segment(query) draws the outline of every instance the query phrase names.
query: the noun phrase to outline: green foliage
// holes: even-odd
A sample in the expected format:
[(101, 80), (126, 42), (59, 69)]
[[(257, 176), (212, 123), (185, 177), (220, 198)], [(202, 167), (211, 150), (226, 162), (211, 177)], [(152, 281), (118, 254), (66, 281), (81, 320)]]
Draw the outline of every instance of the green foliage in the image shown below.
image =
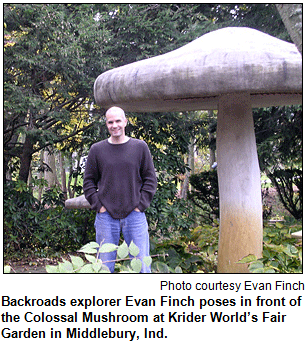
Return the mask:
[(163, 236), (167, 236), (175, 232), (178, 232), (183, 235), (188, 234), (195, 221), (195, 214), (192, 207), (188, 201), (176, 197), (177, 190), (173, 187), (171, 183), (168, 185), (164, 182), (161, 189), (160, 186), (151, 204), (150, 208), (147, 209), (146, 213), (149, 225), (149, 229), (150, 235), (155, 235), (157, 232)]
[[(32, 155), (45, 147), (59, 143), (67, 147), (88, 145), (88, 139), (95, 141), (90, 130), (100, 116), (90, 105), (94, 103), (92, 88), (97, 76), (107, 70), (135, 61), (166, 52), (192, 40), (206, 23), (207, 19), (199, 13), (198, 7), (187, 4), (174, 5), (170, 4), (5, 4), (4, 9), (5, 35), (4, 82), (4, 148), (5, 160), (4, 169), (7, 173), (12, 158), (20, 158), (20, 168), (15, 166), (21, 180), (27, 182)], [(85, 140), (79, 140), (82, 132)], [(94, 135), (99, 135), (96, 127)], [(83, 133), (89, 130), (89, 134)]]
[(254, 117), (258, 156), (261, 170), (265, 172), (278, 192), (279, 197), (284, 207), (297, 219), (302, 218), (302, 206), (303, 202), (302, 183), (302, 153), (303, 131), (302, 106), (292, 106), (290, 107), (275, 107), (258, 109), (253, 112)]
[(196, 174), (190, 176), (190, 183), (194, 189), (194, 190), (188, 193), (188, 198), (190, 198), (196, 206), (198, 206), (201, 210), (203, 217), (212, 221), (219, 216), (219, 197), (218, 184), (217, 171), (206, 171)]
[(34, 198), (31, 190), (25, 183), (20, 181), (12, 182), (4, 185), (4, 199), (3, 203), (4, 211), (4, 252), (5, 256), (15, 256), (24, 252), (38, 256), (45, 256), (51, 252), (75, 250), (95, 235), (93, 228), (94, 218), (93, 214), (87, 210), (68, 210), (64, 208), (63, 197), (61, 191), (55, 187), (46, 191), (44, 194), (41, 202)]
[(302, 163), (303, 120), (302, 106), (292, 106), (290, 107), (280, 107), (260, 108), (253, 111), (258, 154), (261, 171), (270, 172), (271, 170), (285, 168), (301, 168)]
[(264, 240), (263, 257), (258, 259), (255, 255), (250, 254), (239, 261), (238, 263), (249, 263), (249, 271), (253, 273), (302, 273), (302, 244), (295, 239), (291, 237), (291, 233), (301, 230), (301, 225), (296, 225), (291, 227), (287, 227), (277, 222), (275, 225), (264, 227)]
[(109, 9), (110, 17), (106, 24), (107, 29), (111, 31), (113, 35), (112, 45), (114, 46), (112, 53), (114, 63), (116, 67), (173, 50), (199, 36), (205, 32), (206, 28), (212, 21), (203, 15), (201, 8), (194, 4), (166, 4), (162, 3), (156, 4), (138, 4), (130, 3), (128, 4), (111, 5)]
[(216, 24), (224, 26), (244, 26), (256, 29), (271, 35), (287, 41), (291, 41), (289, 34), (288, 34), (277, 10), (275, 4), (267, 4), (259, 3), (253, 4), (249, 3), (239, 4), (234, 3), (230, 4), (214, 4), (214, 13), (216, 16)]
[(151, 252), (154, 254), (163, 254), (157, 261), (154, 261), (152, 267), (153, 271), (162, 272), (177, 273), (181, 272), (186, 273), (194, 273), (198, 272), (210, 273), (216, 271), (217, 259), (218, 233), (218, 223), (214, 223), (211, 225), (203, 225), (194, 229), (188, 234), (184, 235), (174, 234), (167, 239), (165, 238), (159, 239), (155, 238), (151, 243), (152, 247)]
[[(90, 114), (88, 105), (93, 101), (92, 86), (96, 77), (104, 70), (109, 60), (108, 55), (104, 49), (105, 44), (97, 44), (97, 41), (105, 41), (110, 38), (102, 22), (93, 20), (93, 5), (87, 4), (72, 5), (62, 4), (6, 4), (4, 10), (5, 32), (4, 85), (4, 137), (5, 173), (8, 169), (8, 164), (12, 157), (20, 157), (19, 178), (26, 183), (33, 154), (47, 146), (63, 142), (92, 126), (94, 119), (94, 110)], [(108, 15), (106, 11), (101, 19)]]
[[(143, 260), (147, 266), (151, 265), (152, 273), (188, 273), (203, 272), (207, 273), (216, 271), (217, 255), (218, 223), (210, 226), (206, 225), (195, 229), (189, 235), (181, 236), (174, 236), (169, 239), (164, 238), (151, 240), (151, 250), (152, 256), (145, 257)], [(48, 273), (109, 273), (108, 269), (102, 261), (98, 259), (98, 254), (108, 252), (117, 251), (117, 257), (115, 265), (115, 272), (138, 273), (141, 269), (141, 262), (138, 257), (139, 251), (138, 247), (132, 242), (129, 246), (124, 241), (118, 246), (108, 243), (100, 246), (94, 242), (88, 243), (79, 250), (84, 256), (80, 257), (70, 255), (70, 260), (64, 260), (56, 266), (45, 266)], [(129, 255), (130, 263), (125, 265)]]
[(178, 237), (167, 240), (163, 240), (160, 242), (154, 244), (153, 253), (164, 253), (164, 261), (160, 260), (153, 263), (152, 267), (153, 271), (161, 272), (165, 272), (167, 265), (169, 269), (167, 272), (172, 273), (178, 273), (180, 267), (183, 273), (196, 272), (203, 261), (201, 256), (190, 246), (188, 239), (185, 235), (181, 237)]
[[(90, 242), (82, 247), (79, 252), (84, 254), (84, 260), (82, 257), (70, 255), (70, 261), (64, 259), (56, 266), (47, 265), (45, 270), (49, 273), (110, 273), (108, 268), (98, 257), (99, 253), (105, 253), (117, 251), (117, 263), (120, 262), (125, 261), (127, 256), (132, 257), (130, 265), (120, 265), (119, 272), (138, 273), (141, 271), (142, 264), (141, 260), (137, 257), (139, 253), (138, 247), (132, 242), (129, 246), (124, 242), (118, 246), (110, 243), (106, 243), (101, 245), (95, 242)], [(144, 263), (148, 266), (150, 266), (152, 261), (151, 256), (143, 258)]]
[(276, 188), (278, 192), (280, 199), (286, 210), (288, 210), (295, 219), (301, 219), (303, 215), (303, 174), (302, 170), (298, 169), (275, 169), (272, 173), (268, 174), (270, 179)]
[(219, 224), (217, 220), (213, 220), (212, 224), (203, 224), (197, 227), (191, 231), (191, 240), (200, 250), (203, 260), (203, 266), (202, 270), (207, 273), (216, 272), (217, 262), (218, 243), (219, 233)]

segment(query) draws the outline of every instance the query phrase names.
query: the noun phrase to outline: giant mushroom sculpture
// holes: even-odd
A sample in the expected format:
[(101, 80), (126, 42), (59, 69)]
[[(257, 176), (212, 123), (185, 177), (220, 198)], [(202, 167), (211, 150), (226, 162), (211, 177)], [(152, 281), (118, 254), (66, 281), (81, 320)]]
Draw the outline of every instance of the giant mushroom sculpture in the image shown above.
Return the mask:
[(104, 108), (116, 105), (129, 112), (152, 112), (198, 110), (218, 109), (217, 144), (218, 173), (220, 206), (220, 229), (218, 259), (218, 272), (229, 273), (247, 272), (247, 266), (236, 262), (250, 253), (262, 257), (262, 210), (260, 176), (252, 114), (252, 108), (279, 105), (302, 104), (302, 57), (294, 45), (250, 28), (225, 28), (206, 34), (186, 45), (169, 53), (140, 61), (107, 71), (96, 79), (94, 87), (95, 101)]

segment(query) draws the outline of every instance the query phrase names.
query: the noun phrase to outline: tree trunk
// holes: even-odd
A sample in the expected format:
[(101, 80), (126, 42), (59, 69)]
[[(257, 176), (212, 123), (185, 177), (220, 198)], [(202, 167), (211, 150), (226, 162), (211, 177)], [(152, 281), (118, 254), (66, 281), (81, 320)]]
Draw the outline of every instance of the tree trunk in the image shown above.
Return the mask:
[(292, 40), (301, 54), (302, 54), (302, 4), (294, 4), (290, 3), (288, 4), (276, 4), (277, 9), (288, 32)]
[(250, 98), (249, 93), (229, 94), (220, 96), (218, 115), (217, 136), (217, 153), (220, 208), (220, 228), (218, 258), (218, 273), (237, 273), (248, 272), (247, 265), (235, 263), (249, 254), (255, 254), (258, 258), (262, 256), (262, 209), (260, 175)]
[[(211, 143), (214, 138), (214, 134), (209, 131), (209, 135), (208, 133), (209, 139), (209, 161), (210, 169), (214, 169), (212, 167), (213, 165), (216, 161), (216, 157), (215, 150), (211, 147)], [(209, 128), (210, 131), (210, 126), (213, 122), (213, 110), (208, 110)]]
[(66, 178), (66, 174), (64, 164), (63, 154), (60, 152), (59, 151), (58, 156), (59, 163), (61, 178), (61, 184), (62, 188), (61, 188), (64, 195), (64, 198), (66, 201), (67, 197), (67, 191)]
[[(211, 148), (209, 148), (209, 157), (210, 165), (210, 169), (213, 169), (213, 167), (212, 167), (216, 161), (215, 150), (214, 150)], [(209, 141), (211, 141), (213, 137), (213, 136), (210, 132), (209, 134)]]
[(28, 180), (30, 167), (32, 159), (33, 149), (33, 144), (31, 138), (27, 135), (24, 142), (23, 149), (22, 153), (20, 157), (20, 163), (19, 180), (23, 180), (26, 184)]
[(69, 161), (69, 176), (67, 184), (67, 186), (69, 198), (73, 198), (74, 196), (73, 197), (73, 192), (71, 188), (71, 184), (73, 175), (73, 160), (74, 162), (73, 154), (71, 154)]
[(195, 170), (194, 165), (194, 139), (191, 139), (191, 141), (189, 145), (188, 162), (188, 164), (189, 170), (186, 170), (185, 176), (181, 192), (181, 198), (187, 199), (187, 194), (189, 187), (189, 178), (192, 173), (193, 175)]
[(73, 197), (74, 197), (77, 190), (77, 186), (79, 174), (80, 168), (80, 164), (83, 151), (83, 149), (80, 149), (76, 157), (77, 164), (76, 168), (76, 172), (75, 177), (73, 191)]
[(54, 151), (53, 153), (52, 148), (48, 148), (51, 150), (47, 151), (47, 149), (44, 153), (44, 161), (47, 166), (44, 172), (44, 178), (47, 180), (49, 188), (59, 184), (58, 183), (56, 168), (56, 165)]
[[(42, 149), (40, 152), (40, 159), (39, 168), (40, 166), (39, 175), (39, 179), (43, 179), (44, 173), (43, 174), (44, 164), (44, 152)], [(43, 186), (44, 185), (40, 184), (38, 190), (38, 200), (41, 201), (41, 199), (43, 191)]]

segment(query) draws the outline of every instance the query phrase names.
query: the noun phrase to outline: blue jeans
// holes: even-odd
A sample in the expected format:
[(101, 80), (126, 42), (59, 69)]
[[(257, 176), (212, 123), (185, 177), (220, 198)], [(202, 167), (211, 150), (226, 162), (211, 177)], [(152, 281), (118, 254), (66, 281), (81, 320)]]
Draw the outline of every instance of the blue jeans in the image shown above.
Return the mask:
[[(124, 239), (128, 246), (130, 245), (131, 241), (138, 247), (140, 251), (137, 257), (141, 259), (146, 256), (149, 256), (149, 241), (148, 226), (145, 213), (143, 212), (132, 211), (125, 219), (113, 219), (107, 211), (105, 212), (96, 214), (95, 224), (96, 234), (96, 241), (98, 244), (111, 243), (118, 245), (120, 237), (120, 232), (122, 232)], [(117, 253), (118, 252), (114, 251), (110, 253), (100, 253), (99, 257), (109, 269), (111, 273), (114, 272), (115, 261)], [(142, 261), (142, 266), (141, 273), (151, 273), (151, 268), (146, 266)]]

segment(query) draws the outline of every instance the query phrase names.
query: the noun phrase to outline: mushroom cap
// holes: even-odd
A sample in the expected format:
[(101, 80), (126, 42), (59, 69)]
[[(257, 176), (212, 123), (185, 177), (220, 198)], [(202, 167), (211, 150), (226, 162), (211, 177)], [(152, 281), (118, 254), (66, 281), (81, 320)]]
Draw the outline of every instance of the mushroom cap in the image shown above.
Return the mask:
[(295, 45), (281, 40), (251, 28), (232, 27), (217, 30), (206, 34), (186, 45), (168, 53), (136, 62), (110, 70), (102, 74), (96, 79), (94, 87), (94, 95), (97, 103), (105, 108), (115, 105), (120, 107), (127, 111), (141, 112), (145, 111), (152, 112), (217, 109), (219, 95), (224, 94), (242, 92), (249, 92), (251, 96), (252, 107), (262, 107), (276, 105), (302, 104), (302, 57)]

